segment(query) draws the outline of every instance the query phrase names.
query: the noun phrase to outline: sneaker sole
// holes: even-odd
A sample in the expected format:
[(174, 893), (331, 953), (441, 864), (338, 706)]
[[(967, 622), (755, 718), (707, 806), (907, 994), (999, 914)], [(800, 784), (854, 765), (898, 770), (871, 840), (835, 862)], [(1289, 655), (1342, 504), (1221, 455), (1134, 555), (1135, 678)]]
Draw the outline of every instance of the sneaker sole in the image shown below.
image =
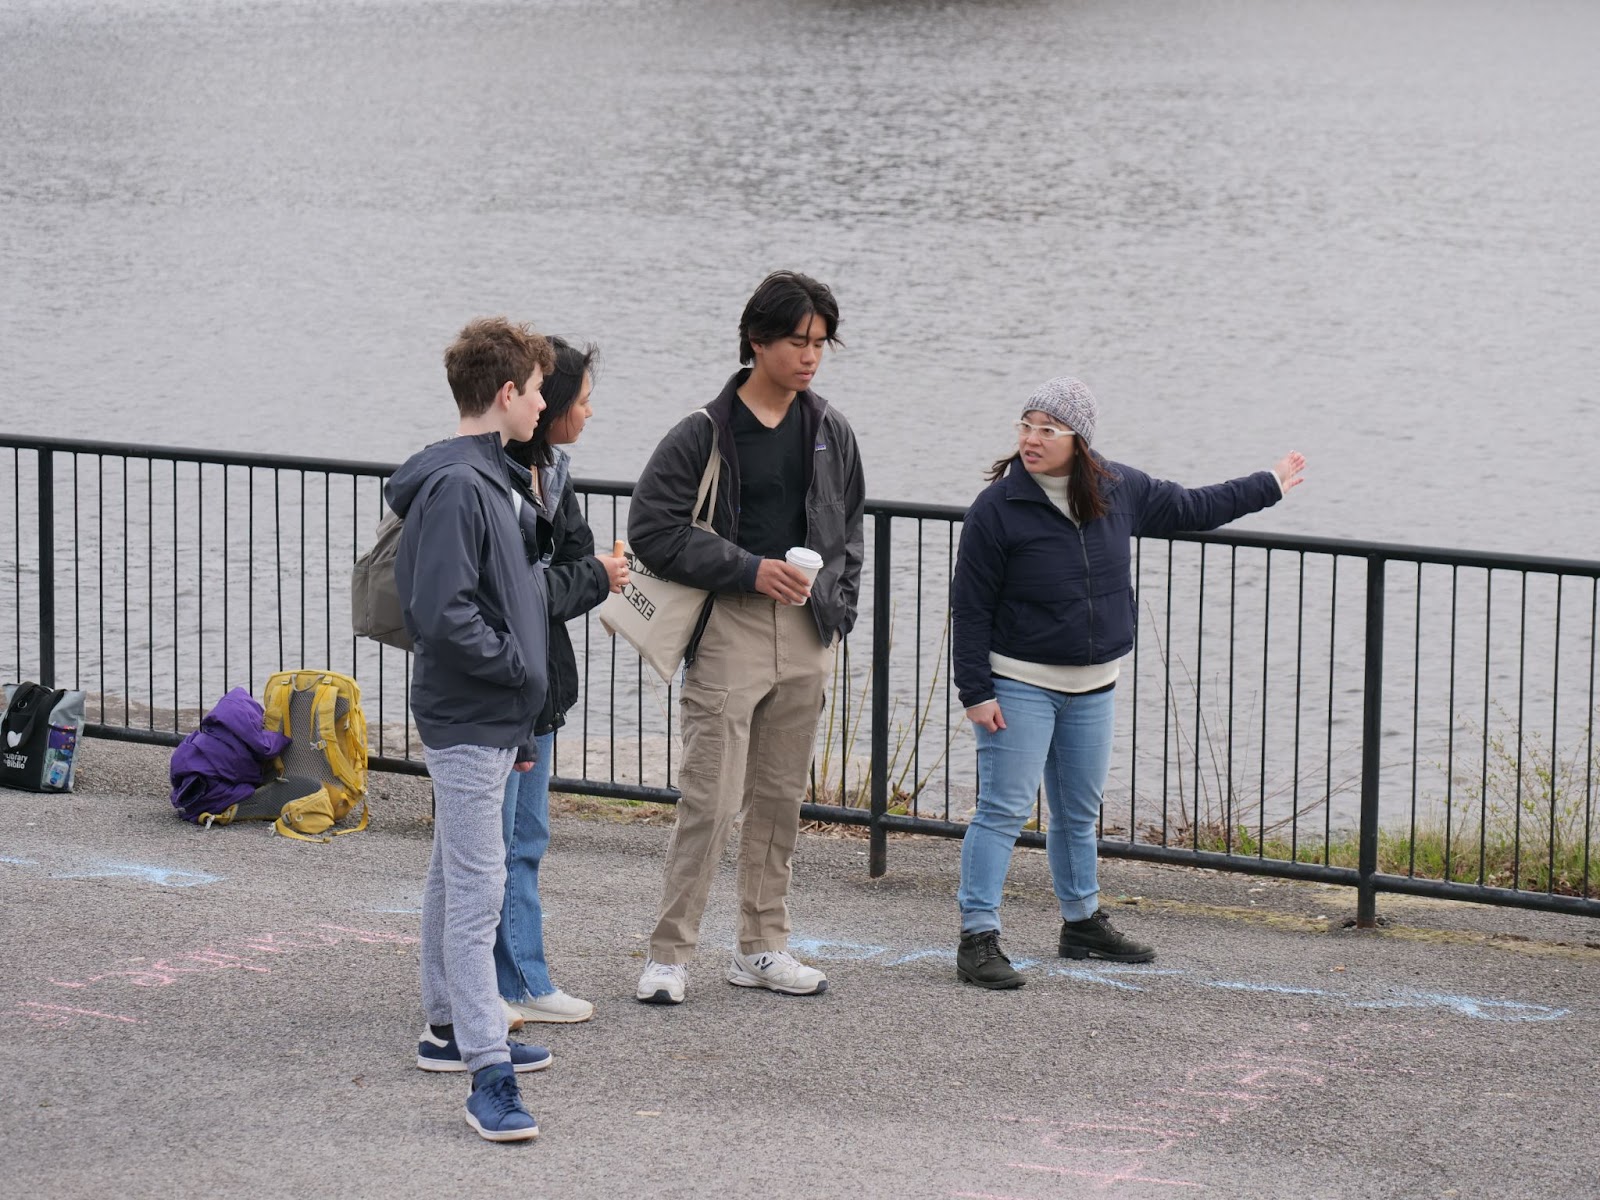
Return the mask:
[[(418, 1055), (416, 1067), (424, 1071), (439, 1073), (464, 1073), (467, 1069), (460, 1060), (440, 1060), (428, 1058)], [(553, 1061), (553, 1054), (537, 1062), (513, 1064), (514, 1073), (526, 1073), (546, 1069)]]
[(735, 986), (747, 988), (758, 988), (785, 995), (798, 996), (820, 995), (827, 991), (828, 983), (826, 979), (821, 980), (815, 988), (809, 989), (791, 988), (773, 984), (744, 973), (730, 973), (727, 978), (729, 983)]
[(590, 1020), (594, 1014), (592, 1009), (583, 1015), (531, 1014), (525, 1015), (519, 1025), (526, 1023), (580, 1023)]
[(636, 993), (636, 999), (641, 1003), (657, 1005), (677, 1005), (683, 1002), (682, 997), (673, 997), (666, 989), (661, 989), (649, 994)]
[(1119, 954), (1078, 946), (1060, 948), (1059, 956), (1067, 959), (1079, 961), (1092, 958), (1107, 961), (1129, 963), (1140, 963), (1152, 961), (1156, 958), (1156, 952), (1152, 950), (1136, 954)]
[(993, 981), (985, 981), (958, 969), (958, 977), (964, 983), (989, 990), (1014, 990), (1020, 988), (1026, 984), (1026, 980), (1019, 977), (1007, 980)]
[(469, 1111), (466, 1115), (467, 1123), (477, 1132), (480, 1137), (491, 1142), (504, 1143), (533, 1140), (537, 1139), (539, 1132), (537, 1125), (524, 1129), (505, 1131), (491, 1131), (484, 1128)]

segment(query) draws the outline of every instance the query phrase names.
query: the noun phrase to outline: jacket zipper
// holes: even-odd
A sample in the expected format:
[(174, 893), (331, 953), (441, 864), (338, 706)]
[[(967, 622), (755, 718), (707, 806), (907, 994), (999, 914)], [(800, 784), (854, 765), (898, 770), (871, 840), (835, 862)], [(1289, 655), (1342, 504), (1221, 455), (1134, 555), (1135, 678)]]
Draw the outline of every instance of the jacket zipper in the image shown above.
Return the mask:
[(1088, 622), (1089, 628), (1088, 635), (1089, 659), (1092, 664), (1095, 660), (1094, 655), (1094, 608), (1092, 596), (1088, 586), (1091, 578), (1091, 572), (1087, 548), (1082, 526), (1075, 523), (1085, 568), (1086, 602), (1088, 609)]

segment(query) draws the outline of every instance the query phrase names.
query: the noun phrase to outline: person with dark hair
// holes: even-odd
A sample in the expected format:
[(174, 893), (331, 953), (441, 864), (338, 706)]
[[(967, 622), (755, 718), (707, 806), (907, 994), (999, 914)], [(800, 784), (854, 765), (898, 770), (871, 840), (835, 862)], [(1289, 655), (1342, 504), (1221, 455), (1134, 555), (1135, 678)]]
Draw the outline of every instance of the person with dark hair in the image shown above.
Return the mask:
[(1138, 608), (1130, 576), (1131, 538), (1212, 529), (1276, 503), (1301, 481), (1305, 458), (1293, 451), (1271, 470), (1190, 490), (1107, 459), (1091, 449), (1098, 409), (1094, 397), (1080, 380), (1064, 376), (1045, 383), (1025, 403), (1017, 425), (1018, 451), (994, 465), (988, 485), (966, 513), (951, 585), (953, 676), (978, 742), (978, 804), (963, 841), (958, 902), (961, 919), (956, 972), (962, 981), (989, 989), (1011, 989), (1025, 983), (999, 946), (999, 907), (1014, 845), (1043, 782), (1048, 808), (1047, 855), (1062, 920), (1057, 951), (1064, 958), (1146, 963), (1156, 951), (1116, 931), (1099, 905), (1096, 826), (1109, 769), (1118, 663), (1134, 646)]
[(550, 840), (549, 793), (555, 734), (578, 695), (577, 664), (565, 623), (600, 605), (608, 593), (620, 591), (628, 576), (625, 558), (595, 553), (595, 539), (580, 507), (570, 475), (570, 458), (564, 447), (576, 443), (590, 417), (596, 352), (593, 346), (580, 350), (558, 337), (550, 337), (555, 364), (543, 381), (544, 414), (531, 440), (510, 442), (506, 453), (530, 473), (540, 507), (553, 526), (552, 549), (543, 557), (548, 599), (548, 692), (534, 729), (537, 754), (531, 771), (509, 775), (505, 790), (506, 884), (494, 954), (499, 991), (510, 1028), (520, 1028), (525, 1021), (569, 1023), (590, 1020), (594, 1005), (563, 992), (551, 982), (543, 938), (543, 916), (538, 887), (540, 865)]
[(460, 414), (456, 435), (420, 450), (397, 469), (384, 490), (389, 507), (404, 520), (394, 572), (405, 626), (415, 644), (410, 703), (436, 799), (433, 844), (421, 914), (421, 981), (426, 1027), (418, 1044), (416, 1065), (423, 1070), (473, 1074), (465, 1119), (487, 1141), (519, 1141), (537, 1137), (537, 1123), (523, 1106), (514, 1072), (542, 1069), (552, 1060), (547, 1049), (507, 1041), (507, 1026), (495, 989), (494, 939), (504, 890), (505, 866), (502, 814), (507, 777), (532, 766), (534, 726), (547, 694), (547, 627), (544, 577), (537, 550), (549, 532), (530, 496), (531, 474), (506, 457), (507, 442), (531, 439), (545, 405), (539, 388), (555, 361), (547, 340), (527, 327), (498, 318), (469, 323), (445, 354), (446, 374)]
[[(737, 944), (727, 977), (733, 985), (801, 996), (826, 990), (825, 975), (788, 954), (790, 867), (833, 647), (855, 624), (863, 555), (864, 482), (855, 437), (844, 416), (810, 388), (826, 347), (837, 343), (839, 311), (830, 289), (805, 275), (781, 271), (765, 278), (746, 305), (738, 329), (743, 364), (705, 409), (686, 416), (659, 443), (636, 486), (627, 524), (632, 548), (642, 564), (664, 578), (712, 592), (688, 650), (681, 694), (683, 744), (675, 831), (667, 853), (662, 902), (635, 997), (645, 1003), (681, 1004), (713, 875), (736, 819), (743, 813), (738, 879), (740, 906)], [(721, 456), (711, 533), (693, 525), (698, 485), (712, 454)], [(792, 549), (819, 566), (814, 578), (785, 559)]]

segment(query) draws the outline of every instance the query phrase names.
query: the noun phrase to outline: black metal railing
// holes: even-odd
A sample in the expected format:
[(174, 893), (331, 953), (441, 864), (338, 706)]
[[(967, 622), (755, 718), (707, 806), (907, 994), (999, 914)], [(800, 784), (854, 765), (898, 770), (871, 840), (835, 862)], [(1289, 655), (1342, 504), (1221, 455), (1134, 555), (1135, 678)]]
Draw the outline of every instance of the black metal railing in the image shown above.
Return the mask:
[[(1119, 678), (1116, 745), (1100, 835), (1103, 854), (1352, 885), (1361, 924), (1374, 920), (1376, 893), (1388, 891), (1600, 915), (1595, 738), (1600, 563), (1229, 531), (1136, 541), (1134, 567), (1141, 635)], [(13, 511), (0, 525), (0, 676), (70, 684), (89, 691), (92, 736), (174, 745), (229, 686), (257, 687), (272, 670), (305, 665), (344, 671), (361, 680), (377, 768), (422, 773), (421, 754), (406, 706), (410, 657), (349, 634), (348, 567), (372, 539), (390, 465), (0, 435), (0, 497)], [(838, 651), (805, 816), (868, 827), (872, 874), (885, 871), (891, 832), (960, 836), (976, 799), (976, 747), (951, 683), (947, 592), (963, 511), (955, 507), (870, 501), (860, 622)], [(582, 692), (557, 740), (556, 789), (626, 799), (674, 801), (674, 693), (589, 617), (572, 625)], [(586, 514), (602, 548), (625, 531), (631, 483), (580, 482)], [(1043, 806), (1023, 842), (1043, 844)]]

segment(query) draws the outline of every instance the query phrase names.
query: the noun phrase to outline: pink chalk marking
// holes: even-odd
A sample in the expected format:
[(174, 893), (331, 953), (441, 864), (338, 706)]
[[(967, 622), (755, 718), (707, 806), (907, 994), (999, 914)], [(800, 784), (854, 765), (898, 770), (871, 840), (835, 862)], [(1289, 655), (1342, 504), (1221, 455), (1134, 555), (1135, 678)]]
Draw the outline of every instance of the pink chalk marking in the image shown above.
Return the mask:
[(325, 924), (317, 928), (271, 931), (248, 935), (227, 944), (238, 949), (220, 949), (215, 945), (182, 952), (143, 966), (124, 968), (89, 976), (77, 981), (48, 978), (47, 982), (58, 987), (80, 989), (105, 980), (122, 979), (137, 987), (168, 987), (182, 976), (232, 970), (271, 974), (272, 968), (250, 961), (241, 954), (283, 954), (297, 950), (326, 948), (339, 945), (348, 938), (368, 944), (407, 945), (417, 943), (420, 939), (414, 936)]
[(30, 1001), (19, 1001), (17, 1006), (51, 1011), (66, 1014), (78, 1014), (119, 1021), (127, 1023), (144, 1023), (142, 1020), (125, 1016), (78, 1008)]
[(1196, 1181), (1168, 1179), (1132, 1174), (1134, 1170), (1142, 1164), (1131, 1164), (1119, 1172), (1099, 1172), (1061, 1166), (1012, 1162), (1009, 1166), (1015, 1169), (1040, 1171), (1083, 1178), (1097, 1179), (1107, 1184), (1133, 1182), (1179, 1187), (1183, 1186), (1205, 1188), (1204, 1184)]
[(966, 1200), (1026, 1200), (1026, 1198), (1016, 1197), (991, 1193), (982, 1193), (963, 1191), (959, 1191), (949, 1194), (953, 1197), (966, 1198)]
[(1291, 1082), (1298, 1084), (1311, 1083), (1320, 1086), (1326, 1082), (1323, 1076), (1297, 1067), (1283, 1066), (1241, 1071), (1242, 1064), (1229, 1062), (1210, 1064), (1190, 1069), (1184, 1074), (1187, 1082), (1198, 1082), (1201, 1076), (1228, 1074), (1241, 1086), (1250, 1087), (1271, 1076), (1280, 1074), (1291, 1077)]
[[(302, 949), (312, 949), (338, 945), (341, 939), (315, 930), (273, 931), (250, 935), (240, 940), (245, 948), (260, 952), (281, 953)], [(298, 938), (315, 939), (308, 941), (297, 941)]]
[(354, 935), (360, 941), (370, 944), (381, 944), (404, 945), (417, 944), (421, 940), (417, 936), (359, 929), (324, 923), (319, 928), (329, 929)]
[[(1060, 1130), (1047, 1131), (1040, 1136), (1040, 1144), (1069, 1153), (1132, 1154), (1158, 1153), (1174, 1149), (1182, 1140), (1196, 1137), (1196, 1133), (1164, 1130), (1132, 1124), (1064, 1123)], [(1126, 1135), (1142, 1135), (1134, 1145), (1113, 1144), (1110, 1136), (1103, 1142), (1085, 1134)]]
[(1225, 1100), (1237, 1100), (1252, 1108), (1257, 1107), (1263, 1102), (1277, 1099), (1279, 1094), (1272, 1092), (1257, 1092), (1226, 1090), (1216, 1090), (1175, 1087), (1169, 1090), (1175, 1094)]
[[(1236, 1114), (1234, 1110), (1227, 1107), (1205, 1106), (1176, 1102), (1154, 1098), (1133, 1101), (1130, 1106), (1137, 1109), (1158, 1109), (1189, 1114), (1198, 1119), (1202, 1118), (1221, 1124), (1230, 1123)], [(1240, 1112), (1251, 1111), (1257, 1106), (1252, 1105)]]

